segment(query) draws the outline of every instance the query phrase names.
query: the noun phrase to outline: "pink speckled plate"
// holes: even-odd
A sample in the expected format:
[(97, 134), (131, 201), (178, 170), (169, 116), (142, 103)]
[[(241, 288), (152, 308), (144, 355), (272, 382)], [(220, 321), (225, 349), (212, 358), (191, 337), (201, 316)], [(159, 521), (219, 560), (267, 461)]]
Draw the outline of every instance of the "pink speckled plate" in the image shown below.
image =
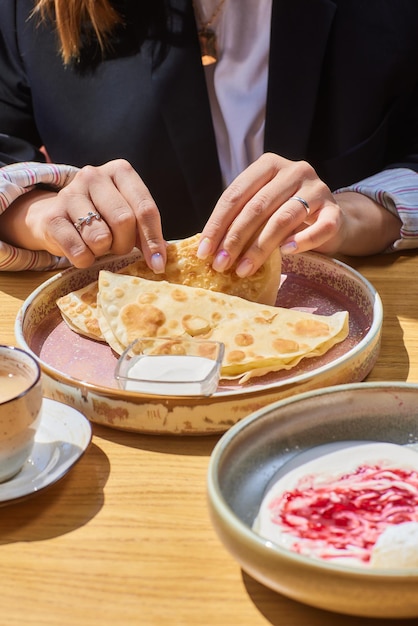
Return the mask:
[(104, 268), (115, 271), (133, 261), (133, 254), (122, 257), (110, 257), (86, 270), (68, 269), (45, 282), (26, 299), (17, 317), (15, 331), (18, 343), (37, 357), (43, 370), (45, 395), (75, 407), (94, 422), (122, 429), (148, 433), (201, 434), (221, 433), (248, 414), (272, 402), (297, 393), (335, 384), (362, 381), (372, 369), (378, 355), (383, 314), (380, 298), (371, 284), (357, 272), (343, 263), (314, 253), (307, 253), (284, 258), (282, 281), (276, 305), (327, 315), (342, 310), (348, 310), (350, 318), (350, 329), (348, 338), (321, 357), (306, 359), (292, 370), (271, 374), (244, 385), (221, 383), (216, 393), (208, 398), (148, 395), (119, 389), (113, 376), (117, 358), (107, 345), (82, 337), (71, 331), (63, 321), (56, 305), (57, 298), (96, 279), (99, 271)]

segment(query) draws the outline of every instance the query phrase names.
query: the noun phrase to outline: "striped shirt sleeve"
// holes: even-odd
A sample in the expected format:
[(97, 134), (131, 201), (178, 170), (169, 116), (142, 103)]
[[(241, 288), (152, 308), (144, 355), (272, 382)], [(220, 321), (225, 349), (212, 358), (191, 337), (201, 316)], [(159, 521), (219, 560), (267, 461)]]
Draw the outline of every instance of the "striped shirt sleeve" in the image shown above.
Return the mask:
[(345, 191), (353, 191), (366, 195), (399, 217), (402, 223), (400, 231), (400, 238), (393, 242), (387, 252), (418, 248), (418, 172), (405, 168), (395, 168), (383, 171), (352, 185), (338, 189), (333, 193), (339, 193)]
[[(32, 162), (25, 162), (8, 165), (0, 168), (0, 215), (19, 197), (31, 190), (38, 184), (43, 184), (53, 188), (59, 189), (64, 187), (72, 180), (78, 169), (71, 166)], [(16, 247), (0, 241), (0, 271), (43, 270), (50, 270), (70, 266), (66, 258), (53, 255), (45, 251), (32, 251)]]

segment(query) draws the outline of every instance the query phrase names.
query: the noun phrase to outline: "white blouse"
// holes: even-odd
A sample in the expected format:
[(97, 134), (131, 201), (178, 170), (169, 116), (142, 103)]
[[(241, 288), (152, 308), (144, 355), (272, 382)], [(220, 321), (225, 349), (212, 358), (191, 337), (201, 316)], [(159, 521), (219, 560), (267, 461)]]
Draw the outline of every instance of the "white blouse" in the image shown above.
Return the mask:
[[(209, 27), (217, 34), (218, 63), (205, 67), (206, 78), (221, 169), (226, 186), (252, 162), (261, 155), (263, 151), (268, 72), (268, 64), (272, 0), (225, 0)], [(211, 19), (221, 0), (194, 0), (197, 25), (201, 27), (200, 17), (204, 24)]]

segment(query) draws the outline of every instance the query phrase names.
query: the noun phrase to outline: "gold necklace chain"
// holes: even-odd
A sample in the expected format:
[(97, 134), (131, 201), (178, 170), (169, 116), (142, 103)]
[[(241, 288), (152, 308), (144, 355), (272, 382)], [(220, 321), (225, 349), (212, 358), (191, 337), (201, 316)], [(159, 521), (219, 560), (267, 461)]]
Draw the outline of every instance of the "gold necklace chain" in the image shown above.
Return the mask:
[(200, 10), (193, 1), (193, 5), (196, 17), (199, 24), (199, 28), (198, 33), (201, 50), (202, 65), (211, 65), (216, 63), (218, 59), (217, 42), (216, 34), (212, 28), (210, 28), (216, 18), (220, 13), (226, 0), (221, 0), (216, 7), (212, 15), (208, 21), (203, 22)]
[(215, 10), (209, 20), (205, 22), (203, 22), (201, 13), (200, 9), (196, 5), (193, 1), (193, 5), (195, 9), (196, 16), (198, 20), (200, 29), (208, 29), (212, 24), (222, 9), (222, 8), (226, 0), (221, 0), (216, 7)]

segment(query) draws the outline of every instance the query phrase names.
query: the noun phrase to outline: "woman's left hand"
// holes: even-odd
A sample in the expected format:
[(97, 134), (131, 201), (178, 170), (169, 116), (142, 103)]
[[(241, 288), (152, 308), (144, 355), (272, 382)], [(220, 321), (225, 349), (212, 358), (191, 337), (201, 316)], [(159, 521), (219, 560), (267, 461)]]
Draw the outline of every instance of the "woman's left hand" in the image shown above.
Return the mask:
[[(313, 167), (305, 161), (291, 161), (275, 154), (265, 153), (236, 178), (221, 196), (202, 232), (198, 255), (202, 259), (214, 254), (214, 270), (225, 271), (238, 259), (237, 274), (242, 277), (253, 274), (278, 246), (286, 254), (315, 250), (327, 254), (370, 254), (384, 250), (399, 233), (399, 220), (380, 205), (360, 194), (350, 193), (333, 194), (326, 184), (318, 177)], [(365, 204), (370, 204), (365, 212)]]

